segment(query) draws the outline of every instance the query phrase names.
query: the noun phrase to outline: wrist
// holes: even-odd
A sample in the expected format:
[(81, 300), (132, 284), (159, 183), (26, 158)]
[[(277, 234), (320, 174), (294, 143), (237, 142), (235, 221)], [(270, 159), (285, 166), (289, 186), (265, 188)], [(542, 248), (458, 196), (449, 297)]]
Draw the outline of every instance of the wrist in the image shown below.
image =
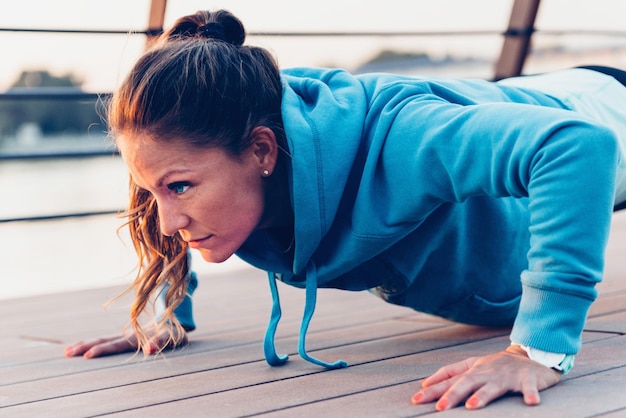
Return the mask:
[(531, 360), (564, 374), (568, 373), (573, 366), (574, 362), (574, 355), (570, 355), (559, 353), (549, 352), (533, 348), (532, 347), (517, 343), (512, 343), (511, 346), (519, 347)]

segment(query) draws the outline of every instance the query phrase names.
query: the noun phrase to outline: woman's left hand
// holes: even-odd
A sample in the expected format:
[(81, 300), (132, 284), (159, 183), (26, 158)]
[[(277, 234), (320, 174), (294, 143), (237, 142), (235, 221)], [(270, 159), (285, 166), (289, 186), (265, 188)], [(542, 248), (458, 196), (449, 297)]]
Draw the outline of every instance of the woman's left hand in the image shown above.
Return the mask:
[(421, 404), (437, 401), (435, 406), (437, 410), (441, 411), (455, 407), (465, 400), (466, 409), (480, 409), (509, 392), (522, 393), (525, 405), (536, 405), (540, 403), (539, 392), (556, 384), (560, 381), (561, 373), (529, 359), (526, 354), (520, 347), (510, 346), (503, 351), (482, 357), (475, 357), (443, 367), (422, 382), (422, 389), (412, 397), (413, 404)]

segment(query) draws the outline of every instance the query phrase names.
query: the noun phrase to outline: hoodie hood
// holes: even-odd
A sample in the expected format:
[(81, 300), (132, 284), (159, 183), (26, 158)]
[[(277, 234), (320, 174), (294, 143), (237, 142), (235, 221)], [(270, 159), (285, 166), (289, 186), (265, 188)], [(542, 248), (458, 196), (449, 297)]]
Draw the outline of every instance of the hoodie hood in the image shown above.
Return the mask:
[(345, 72), (338, 70), (312, 69), (295, 69), (283, 71), (283, 117), (292, 163), (291, 182), (293, 211), (297, 214), (295, 221), (295, 254), (292, 273), (299, 274), (305, 270), (310, 259), (334, 221), (360, 143), (367, 106), (365, 91), (357, 79)]

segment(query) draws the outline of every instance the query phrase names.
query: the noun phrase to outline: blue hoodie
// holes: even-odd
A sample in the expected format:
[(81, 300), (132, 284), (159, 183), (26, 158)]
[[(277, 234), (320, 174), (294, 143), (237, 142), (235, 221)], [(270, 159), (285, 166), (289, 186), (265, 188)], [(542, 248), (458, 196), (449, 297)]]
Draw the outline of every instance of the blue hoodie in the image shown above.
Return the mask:
[(237, 252), (237, 256), (268, 273), (275, 304), (265, 340), (266, 360), (273, 365), (283, 364), (287, 357), (275, 354), (273, 339), (281, 312), (275, 280), (306, 289), (306, 307), (301, 329), (299, 352), (307, 360), (328, 367), (343, 367), (343, 362), (327, 363), (308, 356), (304, 338), (315, 307), (316, 288), (329, 287), (357, 291), (370, 289), (389, 302), (464, 323), (491, 326), (513, 326), (511, 340), (545, 351), (574, 354), (579, 350), (587, 310), (596, 296), (595, 286), (602, 278), (614, 196), (615, 169), (620, 156), (615, 135), (610, 129), (574, 113), (561, 100), (537, 91), (478, 80), (436, 79), (379, 74), (353, 75), (341, 70), (298, 68), (283, 71), (283, 116), (290, 156), (289, 178), (295, 223), (295, 249), (289, 256), (280, 252), (265, 231), (256, 231)]

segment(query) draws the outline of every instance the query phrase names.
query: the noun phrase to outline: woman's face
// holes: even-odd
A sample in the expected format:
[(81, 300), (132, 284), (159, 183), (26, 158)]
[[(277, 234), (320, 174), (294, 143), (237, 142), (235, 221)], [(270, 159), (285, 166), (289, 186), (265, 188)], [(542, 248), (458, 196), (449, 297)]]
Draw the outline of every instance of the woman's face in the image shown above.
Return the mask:
[(205, 261), (218, 263), (228, 259), (260, 224), (264, 210), (264, 169), (272, 171), (274, 167), (253, 146), (239, 158), (234, 158), (219, 148), (191, 148), (180, 141), (164, 142), (145, 137), (126, 137), (122, 135), (117, 140), (118, 147), (135, 183), (152, 194), (157, 201), (161, 232), (167, 236), (179, 233), (182, 239), (188, 242), (190, 247), (199, 250)]

